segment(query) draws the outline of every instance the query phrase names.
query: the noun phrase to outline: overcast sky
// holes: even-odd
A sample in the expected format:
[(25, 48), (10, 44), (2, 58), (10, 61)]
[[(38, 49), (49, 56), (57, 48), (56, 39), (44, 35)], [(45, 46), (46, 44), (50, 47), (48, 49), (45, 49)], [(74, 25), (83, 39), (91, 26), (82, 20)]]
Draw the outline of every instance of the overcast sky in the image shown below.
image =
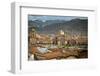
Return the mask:
[(37, 20), (45, 21), (48, 20), (64, 20), (68, 21), (76, 18), (83, 19), (87, 19), (87, 17), (83, 17), (75, 16), (52, 16), (48, 15), (50, 16), (44, 15), (28, 15), (28, 20), (34, 20), (32, 21)]

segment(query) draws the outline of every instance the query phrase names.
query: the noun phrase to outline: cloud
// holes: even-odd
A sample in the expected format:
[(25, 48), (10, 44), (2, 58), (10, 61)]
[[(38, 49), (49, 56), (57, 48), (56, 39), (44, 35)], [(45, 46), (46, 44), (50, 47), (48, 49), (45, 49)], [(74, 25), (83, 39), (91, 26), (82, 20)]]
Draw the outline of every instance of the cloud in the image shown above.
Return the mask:
[(44, 15), (28, 15), (28, 20), (34, 20), (32, 21), (36, 20), (40, 20), (45, 22), (47, 20), (66, 20), (67, 21), (78, 18), (81, 19), (87, 19), (87, 17), (74, 16), (56, 16)]

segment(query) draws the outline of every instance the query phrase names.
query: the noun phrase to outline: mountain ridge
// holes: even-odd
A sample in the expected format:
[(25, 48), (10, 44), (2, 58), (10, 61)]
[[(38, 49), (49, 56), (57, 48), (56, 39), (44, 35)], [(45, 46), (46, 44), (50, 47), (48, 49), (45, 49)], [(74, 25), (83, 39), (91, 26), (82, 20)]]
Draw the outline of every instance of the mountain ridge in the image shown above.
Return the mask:
[(88, 26), (88, 19), (73, 19), (69, 21), (61, 20), (48, 20), (44, 22), (43, 22), (39, 20), (32, 21), (28, 21), (28, 25), (30, 29), (31, 27), (35, 28), (38, 33), (43, 33), (48, 34), (52, 33), (50, 34), (58, 32), (60, 30), (62, 30), (72, 32), (77, 32), (75, 33), (81, 32), (85, 34), (87, 34)]

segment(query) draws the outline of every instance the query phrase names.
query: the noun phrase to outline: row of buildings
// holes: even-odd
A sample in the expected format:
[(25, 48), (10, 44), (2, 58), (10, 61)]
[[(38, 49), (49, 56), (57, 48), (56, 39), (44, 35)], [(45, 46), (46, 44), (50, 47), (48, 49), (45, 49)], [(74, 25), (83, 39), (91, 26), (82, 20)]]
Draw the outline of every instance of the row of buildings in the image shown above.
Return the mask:
[(48, 44), (61, 45), (70, 45), (83, 44), (87, 44), (88, 40), (87, 42), (87, 37), (85, 36), (78, 36), (80, 35), (75, 36), (71, 36), (66, 34), (63, 30), (59, 30), (58, 34), (52, 36), (45, 34), (47, 35), (43, 34), (39, 34), (34, 30), (36, 29), (31, 29), (33, 30), (29, 32), (29, 37), (28, 35), (29, 39), (28, 37), (29, 41), (29, 44), (36, 44), (34, 45), (39, 44)]

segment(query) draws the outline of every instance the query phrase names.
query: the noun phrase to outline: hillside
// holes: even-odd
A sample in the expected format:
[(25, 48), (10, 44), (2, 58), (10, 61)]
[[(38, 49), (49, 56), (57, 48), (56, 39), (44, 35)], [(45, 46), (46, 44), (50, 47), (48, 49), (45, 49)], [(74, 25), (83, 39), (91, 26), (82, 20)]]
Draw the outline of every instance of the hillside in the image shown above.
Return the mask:
[(83, 20), (81, 19), (73, 19), (69, 21), (59, 20), (48, 20), (44, 22), (40, 21), (41, 20), (29, 21), (29, 28), (33, 27), (34, 28), (35, 28), (38, 33), (51, 34), (56, 33), (60, 30), (64, 30), (63, 31), (71, 33), (71, 32), (76, 33), (80, 33), (80, 32), (86, 35), (87, 34), (88, 24), (88, 20), (84, 19)]

